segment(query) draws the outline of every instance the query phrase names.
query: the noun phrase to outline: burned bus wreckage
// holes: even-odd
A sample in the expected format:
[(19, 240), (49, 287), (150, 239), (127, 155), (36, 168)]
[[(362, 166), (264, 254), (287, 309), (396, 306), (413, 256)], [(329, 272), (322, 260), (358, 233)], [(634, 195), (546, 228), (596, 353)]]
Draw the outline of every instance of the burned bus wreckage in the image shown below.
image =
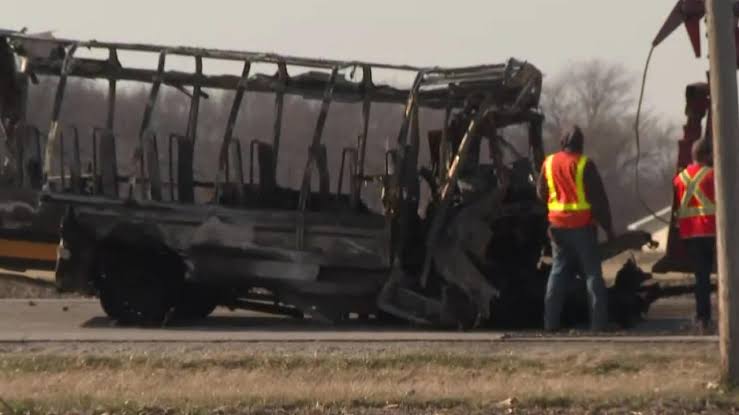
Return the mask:
[[(98, 296), (107, 315), (122, 322), (158, 324), (176, 318), (206, 317), (218, 305), (337, 322), (351, 317), (389, 319), (445, 327), (540, 327), (548, 268), (545, 257), (548, 246), (546, 208), (536, 197), (534, 181), (543, 160), (542, 117), (538, 110), (543, 75), (534, 65), (512, 59), (502, 64), (455, 68), (431, 68), (302, 58), (270, 54), (194, 48), (71, 40), (0, 30), (0, 48), (5, 159), (2, 174), (5, 204), (22, 199), (33, 211), (13, 210), (3, 213), (3, 227), (10, 223), (27, 235), (61, 235), (55, 270), (59, 290)], [(625, 264), (609, 294), (611, 318), (626, 327), (641, 318), (654, 300), (668, 293), (632, 263)], [(200, 102), (208, 97), (204, 88), (234, 92), (222, 138), (207, 181), (194, 174)], [(108, 84), (108, 118), (98, 125), (68, 126), (61, 115), (69, 78), (95, 79)], [(270, 140), (241, 141), (233, 132), (246, 95), (265, 92), (274, 97), (274, 130)], [(117, 81), (134, 81), (149, 84), (138, 135), (127, 143), (114, 127)], [(397, 104), (402, 116), (396, 135), (384, 152), (384, 168), (369, 172), (367, 160), (368, 133), (375, 104)], [(315, 101), (315, 118), (300, 149), (281, 146), (281, 127), (292, 120), (282, 114), (286, 95)], [(157, 97), (165, 86), (179, 90), (190, 98), (185, 131), (155, 131)], [(323, 137), (331, 105), (358, 104), (361, 122), (345, 135), (358, 137), (354, 146), (328, 149)], [(27, 90), (42, 76), (56, 79), (48, 132), (27, 124)], [(298, 188), (279, 184), (276, 173), (285, 152), (306, 152)], [(567, 325), (588, 321), (583, 281), (576, 281), (566, 307)], [(648, 234), (630, 233), (603, 247), (604, 258), (651, 242)], [(202, 70), (204, 59), (236, 62), (242, 66), (241, 75), (208, 75)], [(415, 78), (409, 88), (398, 88), (374, 79), (377, 70), (411, 73)], [(142, 69), (122, 65), (117, 56), (127, 50), (150, 55), (157, 69)], [(438, 110), (441, 122), (422, 139), (419, 110)], [(122, 175), (116, 146), (133, 145), (133, 173)], [(196, 64), (193, 73), (166, 68), (172, 56), (190, 59)], [(103, 50), (108, 58), (80, 57), (80, 50)], [(340, 152), (340, 165), (329, 167), (327, 153)], [(206, 201), (196, 201), (197, 190), (207, 189)], [(512, 126), (523, 127), (509, 137), (504, 134)], [(257, 69), (269, 65), (274, 73), (258, 73)], [(483, 148), (489, 155), (486, 161), (479, 155)]]

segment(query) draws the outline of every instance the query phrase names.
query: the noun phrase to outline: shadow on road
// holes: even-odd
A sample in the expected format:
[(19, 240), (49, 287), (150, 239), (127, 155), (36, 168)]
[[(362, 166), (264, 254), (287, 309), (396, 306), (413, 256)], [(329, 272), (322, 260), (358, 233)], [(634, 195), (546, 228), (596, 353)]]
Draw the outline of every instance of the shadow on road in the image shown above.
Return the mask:
[[(339, 332), (343, 331), (360, 332), (364, 331), (369, 332), (379, 331), (388, 332), (408, 332), (424, 330), (424, 328), (403, 323), (391, 324), (385, 322), (352, 320), (335, 324), (328, 324), (309, 319), (302, 320), (280, 317), (245, 315), (218, 315), (199, 320), (172, 322), (163, 326), (153, 325), (145, 328), (160, 330), (185, 331), (217, 331), (221, 332), (228, 331), (240, 332), (251, 331), (276, 331), (280, 332), (301, 331), (324, 332)], [(98, 316), (89, 319), (80, 325), (84, 328), (108, 329), (141, 329), (141, 326), (131, 326), (120, 324), (106, 317)]]
[[(170, 323), (164, 326), (152, 325), (144, 329), (175, 331), (230, 332), (259, 332), (263, 331), (278, 332), (305, 331), (314, 332), (393, 332), (400, 333), (405, 332), (426, 331), (428, 328), (401, 323), (393, 324), (372, 321), (368, 322), (364, 321), (352, 320), (335, 324), (327, 324), (308, 319), (301, 320), (279, 317), (244, 315), (216, 315), (205, 319), (190, 321), (181, 321)], [(660, 317), (648, 319), (634, 327), (627, 330), (618, 330), (610, 334), (635, 335), (667, 335), (684, 334), (690, 330), (690, 318)], [(106, 317), (98, 316), (89, 319), (81, 324), (81, 328), (122, 330), (131, 329), (142, 329), (142, 326), (129, 326), (120, 324)], [(541, 330), (501, 330), (507, 332), (525, 335), (539, 333)], [(587, 331), (582, 327), (572, 331), (573, 334), (581, 333), (586, 335)], [(456, 332), (455, 329), (439, 330), (434, 331)], [(475, 331), (502, 331), (491, 329), (480, 329)]]

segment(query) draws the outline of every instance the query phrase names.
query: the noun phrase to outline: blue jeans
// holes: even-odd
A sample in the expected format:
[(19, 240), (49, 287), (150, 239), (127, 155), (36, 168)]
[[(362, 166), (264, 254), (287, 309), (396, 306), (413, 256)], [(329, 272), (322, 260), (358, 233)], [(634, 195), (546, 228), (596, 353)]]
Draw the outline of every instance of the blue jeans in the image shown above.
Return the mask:
[(696, 320), (704, 322), (710, 322), (712, 313), (711, 306), (711, 286), (710, 277), (714, 267), (716, 245), (716, 241), (714, 237), (698, 237), (685, 239), (685, 244), (692, 261), (696, 280), (695, 290), (696, 310)]
[(600, 254), (598, 246), (597, 231), (593, 225), (587, 227), (567, 229), (561, 228), (551, 228), (553, 262), (548, 281), (545, 302), (545, 329), (554, 331), (560, 329), (560, 316), (567, 294), (567, 289), (571, 280), (579, 270), (585, 279), (589, 298), (591, 330), (600, 331), (605, 329), (608, 321), (607, 310), (607, 292), (603, 278)]

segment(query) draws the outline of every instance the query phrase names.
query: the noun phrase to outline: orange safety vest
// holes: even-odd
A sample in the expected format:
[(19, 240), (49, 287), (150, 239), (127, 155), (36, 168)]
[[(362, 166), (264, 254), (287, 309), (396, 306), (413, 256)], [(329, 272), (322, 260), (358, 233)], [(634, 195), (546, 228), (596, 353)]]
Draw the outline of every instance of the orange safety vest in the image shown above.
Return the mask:
[(677, 211), (677, 216), (680, 236), (684, 239), (698, 237), (711, 237), (716, 235), (715, 205), (714, 173), (712, 168), (695, 164), (691, 164), (674, 178), (675, 191), (679, 205)]
[(585, 168), (589, 159), (584, 155), (566, 152), (559, 152), (547, 157), (544, 164), (544, 171), (548, 187), (548, 216), (550, 224), (556, 228), (577, 228), (593, 224), (591, 206), (586, 196), (584, 181)]

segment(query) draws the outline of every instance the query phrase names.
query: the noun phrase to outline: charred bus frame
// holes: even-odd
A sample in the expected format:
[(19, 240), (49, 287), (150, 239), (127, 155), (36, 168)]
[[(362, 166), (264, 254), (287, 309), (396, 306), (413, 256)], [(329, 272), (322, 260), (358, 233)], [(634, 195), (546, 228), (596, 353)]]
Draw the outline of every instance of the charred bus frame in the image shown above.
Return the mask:
[[(66, 208), (56, 280), (62, 290), (99, 295), (106, 311), (114, 317), (133, 321), (160, 320), (183, 302), (198, 303), (183, 284), (162, 286), (162, 305), (130, 300), (122, 306), (115, 297), (133, 284), (120, 284), (120, 279), (136, 280), (133, 276), (117, 276), (112, 270), (139, 261), (132, 254), (115, 257), (114, 253), (129, 250), (144, 255), (136, 244), (163, 255), (150, 271), (126, 268), (126, 272), (151, 280), (153, 273), (166, 274), (171, 281), (186, 277), (188, 285), (198, 286), (194, 296), (208, 299), (200, 310), (181, 311), (186, 315), (203, 314), (215, 303), (296, 315), (305, 313), (335, 321), (349, 314), (379, 314), (377, 306), (404, 319), (431, 324), (445, 319), (449, 306), (437, 285), (452, 286), (486, 319), (497, 288), (483, 275), (440, 275), (432, 260), (456, 207), (459, 173), (484, 135), (491, 140), (497, 193), (506, 193), (506, 183), (496, 131), (509, 125), (528, 124), (529, 174), (533, 176), (543, 160), (541, 113), (537, 112), (543, 75), (533, 65), (512, 59), (503, 64), (454, 68), (422, 67), (306, 58), (253, 52), (47, 38), (13, 31), (0, 31), (0, 44), (21, 61), (17, 79), (21, 86), (40, 75), (58, 77), (46, 144), (32, 128), (15, 128), (11, 140), (16, 151), (15, 185), (28, 186), (27, 175), (43, 176), (45, 208)], [(69, 77), (108, 81), (108, 107), (105, 127), (92, 129), (93, 165), (91, 194), (83, 194), (79, 129), (73, 128), (74, 152), (68, 174), (64, 158), (62, 108)], [(289, 209), (272, 204), (263, 195), (279, 190), (274, 176), (280, 153), (285, 95), (321, 101), (298, 191), (277, 196), (294, 200)], [(207, 88), (235, 91), (218, 154), (216, 180), (211, 183), (197, 181), (192, 172), (200, 102)], [(337, 206), (315, 203), (330, 197), (328, 169), (322, 139), (331, 103), (361, 103), (361, 126), (356, 146), (342, 149), (336, 200), (342, 197), (345, 166), (349, 169), (348, 198)], [(118, 81), (137, 81), (151, 84), (138, 133), (137, 172), (131, 177), (121, 177), (116, 165), (115, 110)], [(157, 140), (152, 124), (157, 99), (164, 84), (176, 88), (191, 97), (186, 132), (168, 136), (170, 196), (165, 198)], [(256, 92), (274, 93), (275, 114), (271, 144), (254, 140), (248, 145), (250, 162), (248, 178), (244, 170), (242, 142), (233, 134), (246, 95)], [(386, 170), (375, 175), (365, 172), (368, 134), (374, 102), (400, 104), (405, 109), (394, 148), (386, 151)], [(420, 107), (445, 111), (444, 124), (430, 141), (430, 174), (423, 175), (432, 189), (433, 214), (418, 228), (420, 195)], [(360, 214), (362, 185), (371, 180), (382, 181), (384, 215)], [(416, 73), (412, 87), (404, 89), (375, 82), (375, 70), (394, 70)], [(147, 52), (158, 55), (157, 69), (123, 67), (118, 57), (121, 52)], [(202, 59), (233, 60), (242, 64), (241, 75), (205, 75)], [(461, 135), (449, 136), (452, 114), (469, 106), (472, 99), (477, 103)], [(194, 73), (165, 69), (169, 56), (183, 56), (195, 60)], [(29, 172), (21, 152), (33, 138), (40, 171)], [(194, 205), (194, 187), (213, 187), (213, 203), (203, 206)], [(108, 51), (108, 59), (75, 57), (82, 48)], [(521, 210), (540, 219), (539, 201), (524, 201)], [(278, 71), (270, 75), (253, 73), (255, 64), (274, 64)], [(362, 81), (355, 82), (341, 75), (342, 70), (362, 71)], [(260, 157), (259, 190), (254, 182), (254, 156)], [(22, 114), (6, 124), (23, 125), (22, 112), (4, 109), (6, 114)], [(324, 71), (290, 75), (293, 67)], [(310, 188), (314, 171), (318, 172), (319, 191)], [(410, 267), (409, 251), (424, 258)], [(415, 247), (412, 235), (420, 233), (425, 242)], [(52, 162), (59, 147), (59, 168), (56, 172)], [(450, 323), (455, 324), (468, 316), (451, 315)], [(120, 193), (121, 184), (129, 184), (128, 198)], [(210, 290), (215, 275), (219, 290)]]

